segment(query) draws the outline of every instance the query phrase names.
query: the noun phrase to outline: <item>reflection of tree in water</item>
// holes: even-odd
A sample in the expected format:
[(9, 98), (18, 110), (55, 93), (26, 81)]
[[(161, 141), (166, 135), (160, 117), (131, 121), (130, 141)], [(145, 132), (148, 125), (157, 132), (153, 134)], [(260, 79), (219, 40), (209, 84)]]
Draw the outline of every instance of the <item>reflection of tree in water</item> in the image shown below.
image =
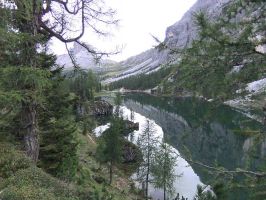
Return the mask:
[[(169, 144), (178, 149), (181, 154), (190, 159), (199, 161), (205, 164), (218, 167), (222, 167), (233, 170), (237, 168), (244, 168), (254, 170), (258, 169), (263, 164), (265, 157), (265, 149), (262, 148), (264, 144), (256, 144), (257, 148), (252, 148), (254, 138), (247, 135), (260, 131), (262, 127), (258, 122), (252, 120), (233, 110), (227, 106), (214, 104), (192, 98), (161, 98), (142, 94), (138, 95), (130, 95), (125, 98), (125, 104), (128, 108), (154, 120), (157, 124), (161, 126), (165, 134), (166, 140)], [(194, 170), (201, 178), (203, 182), (208, 183), (213, 177), (207, 170), (196, 165), (193, 165)], [(252, 154), (248, 154), (251, 149)]]

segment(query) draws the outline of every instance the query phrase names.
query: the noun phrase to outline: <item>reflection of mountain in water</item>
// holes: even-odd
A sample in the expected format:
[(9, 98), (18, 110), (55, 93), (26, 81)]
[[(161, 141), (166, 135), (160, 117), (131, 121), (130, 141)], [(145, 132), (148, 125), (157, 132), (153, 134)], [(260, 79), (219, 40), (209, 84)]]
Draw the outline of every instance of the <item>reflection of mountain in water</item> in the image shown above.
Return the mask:
[[(237, 112), (226, 106), (220, 106), (192, 98), (183, 98), (177, 99), (161, 98), (145, 95), (133, 95), (125, 96), (125, 105), (129, 108), (147, 117), (152, 119), (163, 128), (168, 143), (175, 147), (182, 154), (187, 156), (190, 155), (192, 159), (212, 166), (215, 164), (222, 166), (228, 169), (234, 169), (238, 167), (256, 169), (262, 162), (262, 158), (266, 153), (265, 142), (259, 146), (259, 155), (248, 159), (248, 150), (252, 148), (253, 138), (244, 137), (242, 133), (251, 130), (259, 130), (261, 127), (259, 123), (251, 120)], [(193, 166), (194, 170), (201, 178), (205, 182), (209, 181), (208, 175), (198, 166)]]

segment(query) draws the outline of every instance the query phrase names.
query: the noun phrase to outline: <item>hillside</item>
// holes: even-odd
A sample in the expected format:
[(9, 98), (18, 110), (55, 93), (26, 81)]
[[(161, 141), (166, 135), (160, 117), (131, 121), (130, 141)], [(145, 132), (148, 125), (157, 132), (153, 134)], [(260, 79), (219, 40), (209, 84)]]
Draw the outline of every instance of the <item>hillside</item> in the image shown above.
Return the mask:
[[(197, 27), (194, 23), (194, 13), (201, 11), (205, 11), (213, 20), (218, 17), (220, 13), (222, 8), (229, 0), (198, 0), (184, 15), (181, 20), (172, 25), (167, 28), (164, 42), (168, 46), (172, 48), (177, 48), (182, 49), (191, 44), (191, 43), (197, 36)], [(168, 49), (160, 50), (153, 48), (137, 55), (129, 58), (117, 64), (121, 66), (124, 70), (118, 73), (115, 77), (105, 80), (105, 83), (109, 83), (134, 75), (142, 74), (146, 74), (159, 68), (162, 66), (162, 65), (177, 61), (179, 57), (173, 57)]]
[[(115, 86), (124, 87), (127, 89), (142, 89), (144, 82), (152, 80), (154, 76), (153, 72), (168, 66), (174, 66), (174, 70), (166, 76), (162, 77), (158, 92), (160, 93), (174, 96), (192, 94), (205, 97), (207, 99), (222, 101), (229, 105), (246, 112), (250, 117), (255, 109), (261, 112), (264, 102), (266, 86), (265, 81), (266, 74), (265, 57), (266, 50), (265, 37), (265, 22), (262, 20), (265, 15), (265, 5), (263, 1), (253, 2), (232, 1), (228, 0), (218, 1), (208, 1), (198, 0), (192, 8), (184, 15), (182, 19), (173, 25), (167, 28), (164, 42), (159, 45), (159, 49), (152, 49), (119, 63), (125, 70), (114, 77), (106, 80), (105, 83), (111, 83), (111, 87)], [(130, 85), (126, 84), (131, 81), (143, 83)], [(142, 74), (146, 76), (144, 81)], [(156, 86), (152, 84), (152, 88)]]

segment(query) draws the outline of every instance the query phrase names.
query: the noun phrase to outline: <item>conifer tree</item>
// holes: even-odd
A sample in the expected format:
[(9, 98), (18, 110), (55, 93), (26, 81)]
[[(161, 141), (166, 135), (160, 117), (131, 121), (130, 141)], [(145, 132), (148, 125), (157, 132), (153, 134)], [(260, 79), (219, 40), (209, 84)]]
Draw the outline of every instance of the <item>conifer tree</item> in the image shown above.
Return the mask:
[(77, 125), (75, 121), (75, 117), (73, 107), (75, 97), (68, 93), (63, 90), (61, 86), (62, 82), (62, 78), (60, 74), (54, 78), (53, 88), (47, 92), (46, 103), (46, 110), (40, 113), (41, 116), (40, 125), (42, 127), (41, 132), (41, 138), (40, 145), (41, 143), (40, 154), (40, 161), (39, 165), (51, 174), (62, 179), (67, 180), (73, 180), (76, 174), (78, 165), (78, 159), (77, 150), (78, 146), (77, 131)]
[(137, 143), (142, 153), (143, 158), (143, 162), (142, 162), (140, 167), (138, 170), (137, 175), (138, 181), (145, 184), (145, 198), (148, 199), (149, 188), (149, 184), (151, 180), (151, 167), (155, 157), (156, 152), (156, 148), (158, 145), (158, 140), (156, 136), (156, 132), (155, 127), (153, 122), (147, 120), (143, 132), (138, 136)]
[(189, 48), (185, 49), (181, 55), (182, 59), (179, 65), (176, 73), (178, 81), (176, 87), (185, 89), (199, 93), (208, 98), (219, 99), (223, 101), (235, 95), (237, 90), (243, 88), (248, 83), (259, 79), (265, 77), (266, 61), (266, 55), (259, 50), (260, 45), (265, 45), (266, 41), (264, 32), (266, 24), (265, 21), (265, 5), (260, 1), (242, 1), (239, 0), (228, 3), (224, 8), (221, 17), (214, 21), (210, 21), (204, 12), (195, 14), (195, 20), (199, 30), (198, 39), (194, 40)]
[(97, 157), (100, 162), (109, 164), (109, 177), (110, 175), (109, 183), (112, 184), (113, 178), (113, 172), (114, 166), (120, 163), (122, 158), (122, 137), (123, 131), (122, 122), (120, 118), (114, 117), (111, 123), (111, 124), (110, 128), (104, 133), (97, 148)]
[[(6, 49), (0, 51), (0, 61), (5, 60), (1, 66), (1, 76), (18, 78), (6, 86), (4, 80), (1, 84), (1, 97), (3, 96), (3, 102), (1, 110), (6, 108), (5, 102), (11, 99), (19, 109), (20, 125), (18, 129), (23, 138), (25, 153), (35, 162), (37, 162), (39, 153), (39, 125), (38, 127), (39, 114), (38, 110), (41, 106), (45, 97), (44, 92), (50, 84), (51, 78), (51, 68), (55, 62), (52, 56), (47, 54), (47, 48), (48, 42), (53, 36), (67, 45), (69, 43), (76, 42), (85, 48), (97, 58), (109, 54), (104, 52), (100, 53), (85, 44), (80, 40), (84, 34), (85, 30), (89, 27), (98, 34), (105, 35), (108, 33), (100, 28), (99, 23), (111, 25), (117, 22), (113, 17), (115, 13), (113, 10), (105, 8), (102, 1), (81, 0), (71, 1), (46, 0), (42, 1), (34, 0), (3, 0), (0, 4), (1, 15), (0, 24), (2, 27), (0, 33), (1, 42)], [(72, 26), (72, 20), (74, 16), (79, 22), (76, 27)], [(78, 33), (73, 35), (73, 32)]]
[(154, 159), (154, 161), (151, 166), (151, 175), (153, 179), (153, 181), (152, 182), (156, 189), (157, 188), (163, 189), (164, 199), (165, 200), (170, 199), (171, 197), (174, 193), (175, 192), (174, 183), (177, 177), (177, 174), (175, 174), (175, 168), (177, 164), (177, 157), (170, 146), (163, 142), (158, 148), (156, 151), (156, 155)]

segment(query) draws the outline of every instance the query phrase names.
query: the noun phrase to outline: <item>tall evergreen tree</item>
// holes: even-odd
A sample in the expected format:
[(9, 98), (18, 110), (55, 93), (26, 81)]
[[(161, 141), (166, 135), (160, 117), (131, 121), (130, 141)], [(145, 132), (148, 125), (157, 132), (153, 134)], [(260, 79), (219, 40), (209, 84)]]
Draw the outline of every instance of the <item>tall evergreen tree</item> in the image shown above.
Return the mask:
[(115, 117), (112, 121), (109, 129), (103, 135), (99, 145), (97, 148), (97, 156), (99, 161), (103, 163), (107, 163), (109, 164), (109, 168), (110, 184), (112, 184), (113, 178), (113, 172), (114, 166), (120, 163), (122, 158), (122, 138), (123, 132), (122, 119)]
[[(108, 34), (97, 25), (102, 24), (115, 24), (117, 21), (113, 19), (114, 11), (109, 9), (105, 9), (101, 1), (82, 0), (70, 1), (46, 0), (42, 1), (34, 0), (2, 0), (0, 6), (1, 11), (0, 26), (5, 27), (0, 30), (1, 41), (6, 49), (0, 51), (1, 53), (0, 59), (6, 61), (1, 64), (2, 76), (17, 78), (6, 86), (4, 80), (1, 84), (1, 96), (4, 96), (4, 100), (9, 99), (13, 99), (20, 111), (20, 125), (19, 129), (24, 141), (25, 152), (33, 161), (37, 162), (39, 151), (39, 131), (38, 123), (39, 113), (38, 108), (42, 106), (42, 101), (45, 96), (43, 93), (49, 85), (51, 74), (51, 68), (53, 64), (53, 60), (47, 53), (47, 42), (53, 37), (65, 43), (77, 42), (98, 58), (108, 53), (99, 53), (79, 40), (84, 34), (86, 28), (89, 27), (98, 34), (104, 35)], [(77, 26), (72, 26), (72, 20), (74, 16), (81, 23), (76, 23)], [(72, 33), (78, 29), (79, 33), (73, 35)], [(6, 109), (5, 103), (0, 106)]]
[(143, 132), (138, 136), (137, 143), (142, 153), (143, 159), (143, 161), (137, 173), (138, 180), (143, 183), (145, 183), (145, 198), (148, 199), (149, 191), (149, 184), (151, 180), (151, 167), (154, 160), (155, 155), (156, 151), (156, 147), (158, 146), (158, 140), (156, 136), (156, 131), (153, 122), (151, 122), (147, 120)]
[(151, 174), (153, 178), (152, 182), (156, 189), (157, 188), (163, 189), (164, 199), (164, 200), (171, 199), (171, 198), (175, 191), (174, 185), (175, 179), (176, 181), (177, 176), (175, 173), (175, 167), (177, 164), (177, 157), (170, 146), (163, 142), (158, 148), (156, 151), (156, 157), (155, 155), (154, 161), (151, 166)]
[(58, 76), (54, 77), (53, 86), (51, 90), (47, 91), (46, 104), (46, 110), (40, 113), (41, 138), (40, 145), (41, 145), (40, 152), (40, 166), (45, 169), (49, 173), (62, 179), (69, 180), (73, 180), (77, 171), (78, 164), (77, 147), (78, 149), (77, 129), (77, 125), (75, 121), (75, 117), (73, 107), (75, 97), (67, 92), (61, 87), (62, 81), (62, 77), (59, 73)]

